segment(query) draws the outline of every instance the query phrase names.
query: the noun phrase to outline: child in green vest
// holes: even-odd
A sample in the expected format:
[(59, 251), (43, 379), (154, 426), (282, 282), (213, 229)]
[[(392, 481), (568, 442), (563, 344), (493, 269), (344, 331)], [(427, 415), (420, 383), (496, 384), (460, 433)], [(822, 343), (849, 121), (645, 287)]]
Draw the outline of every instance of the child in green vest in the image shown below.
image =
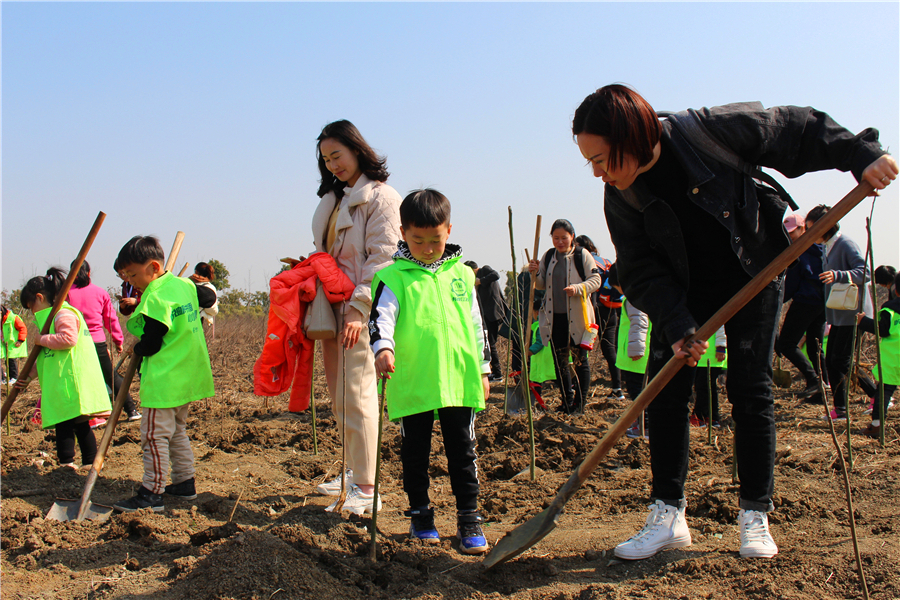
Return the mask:
[(0, 360), (2, 364), (4, 379), (11, 385), (15, 384), (18, 374), (17, 358), (27, 357), (27, 328), (21, 318), (3, 305), (0, 309), (0, 332), (1, 337), (0, 342)]
[[(115, 511), (131, 512), (145, 507), (159, 513), (165, 509), (162, 494), (188, 499), (196, 499), (194, 457), (186, 430), (190, 402), (215, 395), (207, 348), (199, 317), (199, 309), (211, 307), (214, 300), (207, 295), (208, 289), (199, 287), (191, 280), (177, 277), (164, 268), (164, 253), (156, 237), (135, 236), (121, 250), (115, 263), (122, 278), (142, 292), (141, 300), (127, 323), (127, 330), (140, 339), (132, 351), (141, 360), (140, 369), (141, 376), (140, 397), (144, 414), (140, 427), (144, 470), (142, 485), (135, 496), (114, 504)], [(171, 462), (172, 484), (166, 485), (168, 466)]]
[[(36, 344), (43, 347), (30, 374), (24, 379), (19, 379), (15, 385), (22, 392), (36, 375), (39, 379), (41, 387), (41, 425), (43, 429), (55, 427), (57, 455), (60, 465), (74, 468), (76, 438), (81, 452), (82, 466), (91, 466), (96, 455), (97, 443), (89, 423), (92, 414), (110, 410), (110, 401), (97, 355), (82, 313), (64, 301), (61, 308), (55, 315), (48, 333), (39, 337)], [(33, 312), (38, 327), (42, 329), (48, 318), (58, 293), (65, 281), (65, 271), (52, 267), (44, 277), (34, 277), (25, 284), (20, 295), (21, 304)]]
[[(872, 422), (860, 432), (868, 437), (879, 438), (886, 410), (892, 406), (891, 399), (900, 382), (900, 299), (895, 292), (900, 289), (900, 275), (896, 275), (894, 285), (894, 296), (883, 305), (878, 314), (878, 328), (880, 339), (881, 369), (875, 368), (873, 374), (877, 380), (879, 388), (875, 398), (870, 399)], [(860, 312), (857, 316), (860, 330), (875, 334), (875, 321)], [(883, 403), (880, 401), (883, 392)]]
[[(651, 326), (648, 316), (630, 303), (627, 299), (623, 297), (620, 318), (618, 323), (616, 365), (619, 369), (627, 392), (633, 401), (637, 398), (643, 389), (647, 362), (647, 345), (649, 338)], [(642, 416), (635, 420), (626, 432), (626, 436), (630, 438), (649, 438), (649, 428), (646, 420)], [(613, 277), (617, 277), (616, 270), (614, 265), (609, 271)], [(615, 287), (620, 290), (616, 278)]]
[(489, 392), (490, 350), (484, 335), (481, 316), (475, 297), (474, 272), (460, 261), (461, 247), (446, 243), (451, 229), (449, 200), (438, 191), (427, 189), (410, 193), (400, 205), (401, 237), (393, 264), (377, 272), (372, 282), (373, 300), (369, 323), (370, 341), (374, 351), (376, 374), (392, 379), (386, 393), (389, 416), (401, 424), (403, 481), (411, 509), (404, 514), (411, 517), (410, 536), (430, 543), (439, 541), (429, 497), (429, 463), (433, 422), (440, 419), (452, 492), (456, 496), (459, 549), (464, 554), (484, 553), (488, 548), (481, 526), (482, 518), (478, 510), (479, 481), (477, 475), (474, 429), (475, 413), (484, 409)]

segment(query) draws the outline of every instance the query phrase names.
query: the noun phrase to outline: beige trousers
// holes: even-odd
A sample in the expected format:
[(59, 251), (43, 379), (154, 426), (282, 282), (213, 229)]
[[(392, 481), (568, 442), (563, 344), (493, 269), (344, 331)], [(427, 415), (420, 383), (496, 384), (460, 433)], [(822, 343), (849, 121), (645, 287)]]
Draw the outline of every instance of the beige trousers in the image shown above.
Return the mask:
[(186, 420), (189, 412), (190, 402), (179, 407), (171, 408), (145, 408), (140, 426), (144, 471), (142, 485), (155, 494), (162, 494), (165, 488), (168, 469), (171, 462), (172, 484), (179, 483), (195, 477), (194, 456), (186, 430)]
[[(364, 485), (374, 485), (377, 446), (378, 414), (377, 379), (374, 364), (374, 356), (369, 343), (368, 328), (364, 325), (357, 344), (349, 350), (344, 350), (335, 339), (322, 340), (326, 379), (339, 432), (345, 448), (347, 467), (353, 470), (353, 483)], [(337, 332), (341, 331), (343, 324), (342, 316), (337, 313)], [(346, 419), (346, 432), (342, 426)]]

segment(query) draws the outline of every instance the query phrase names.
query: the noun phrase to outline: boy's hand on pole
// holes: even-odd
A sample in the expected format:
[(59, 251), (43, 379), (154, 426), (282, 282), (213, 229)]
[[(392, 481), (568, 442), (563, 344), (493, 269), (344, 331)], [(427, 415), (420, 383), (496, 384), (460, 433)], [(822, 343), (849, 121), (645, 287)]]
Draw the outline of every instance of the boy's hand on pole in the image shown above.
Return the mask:
[(390, 379), (389, 373), (393, 373), (395, 371), (394, 362), (394, 356), (393, 351), (389, 349), (380, 351), (375, 360), (375, 366), (376, 372), (380, 378)]

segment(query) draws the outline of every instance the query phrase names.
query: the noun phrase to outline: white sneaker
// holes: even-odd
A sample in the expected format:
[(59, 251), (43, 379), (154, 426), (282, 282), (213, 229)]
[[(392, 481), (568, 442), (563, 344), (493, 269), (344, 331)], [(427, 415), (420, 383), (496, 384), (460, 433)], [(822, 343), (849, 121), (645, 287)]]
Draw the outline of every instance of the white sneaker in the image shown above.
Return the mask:
[[(341, 511), (348, 511), (357, 515), (361, 515), (366, 512), (372, 513), (373, 509), (374, 494), (364, 494), (357, 485), (353, 484), (350, 487), (343, 505)], [(328, 512), (335, 512), (339, 498), (325, 509)], [(381, 510), (382, 506), (380, 495), (377, 500), (378, 509)]]
[(751, 510), (741, 510), (738, 519), (741, 543), (740, 557), (770, 558), (777, 554), (778, 549), (769, 531), (767, 515), (763, 512)]
[(685, 509), (671, 506), (658, 500), (649, 506), (651, 511), (642, 529), (630, 539), (616, 546), (614, 552), (616, 557), (628, 560), (636, 560), (651, 557), (659, 551), (664, 549), (685, 547), (691, 545), (691, 536), (685, 518)]
[[(333, 479), (318, 485), (315, 489), (319, 494), (333, 496), (337, 496), (340, 494), (342, 483), (340, 474)], [(349, 492), (349, 487), (352, 483), (352, 469), (347, 469), (345, 473), (347, 491)]]

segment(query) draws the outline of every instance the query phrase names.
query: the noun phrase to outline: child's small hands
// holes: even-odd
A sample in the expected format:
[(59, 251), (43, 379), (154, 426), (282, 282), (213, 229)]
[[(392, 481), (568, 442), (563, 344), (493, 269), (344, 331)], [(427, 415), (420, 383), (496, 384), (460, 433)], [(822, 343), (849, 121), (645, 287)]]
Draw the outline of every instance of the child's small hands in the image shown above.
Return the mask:
[(857, 323), (857, 324), (861, 323), (861, 322), (865, 316), (866, 316), (864, 312), (862, 313), (858, 313), (856, 317)]
[(490, 387), (488, 378), (488, 374), (483, 374), (482, 377), (484, 396), (485, 401), (489, 400), (490, 392)]
[(716, 354), (716, 360), (719, 362), (724, 361), (726, 357), (726, 353), (722, 353), (718, 352)]
[(393, 351), (389, 349), (386, 349), (379, 352), (375, 360), (375, 369), (379, 377), (390, 379), (389, 373), (395, 372), (394, 359), (394, 355)]
[(18, 339), (15, 343), (15, 347), (19, 348), (22, 344), (22, 341), (18, 341)]
[(642, 359), (644, 355), (642, 354), (641, 354), (634, 356), (630, 356), (631, 360), (634, 361), (638, 361)]
[(13, 386), (13, 387), (21, 392), (25, 390), (31, 382), (31, 378), (18, 378)]
[(116, 352), (118, 353), (122, 353), (123, 349), (123, 344), (121, 343), (117, 343), (115, 344)]

